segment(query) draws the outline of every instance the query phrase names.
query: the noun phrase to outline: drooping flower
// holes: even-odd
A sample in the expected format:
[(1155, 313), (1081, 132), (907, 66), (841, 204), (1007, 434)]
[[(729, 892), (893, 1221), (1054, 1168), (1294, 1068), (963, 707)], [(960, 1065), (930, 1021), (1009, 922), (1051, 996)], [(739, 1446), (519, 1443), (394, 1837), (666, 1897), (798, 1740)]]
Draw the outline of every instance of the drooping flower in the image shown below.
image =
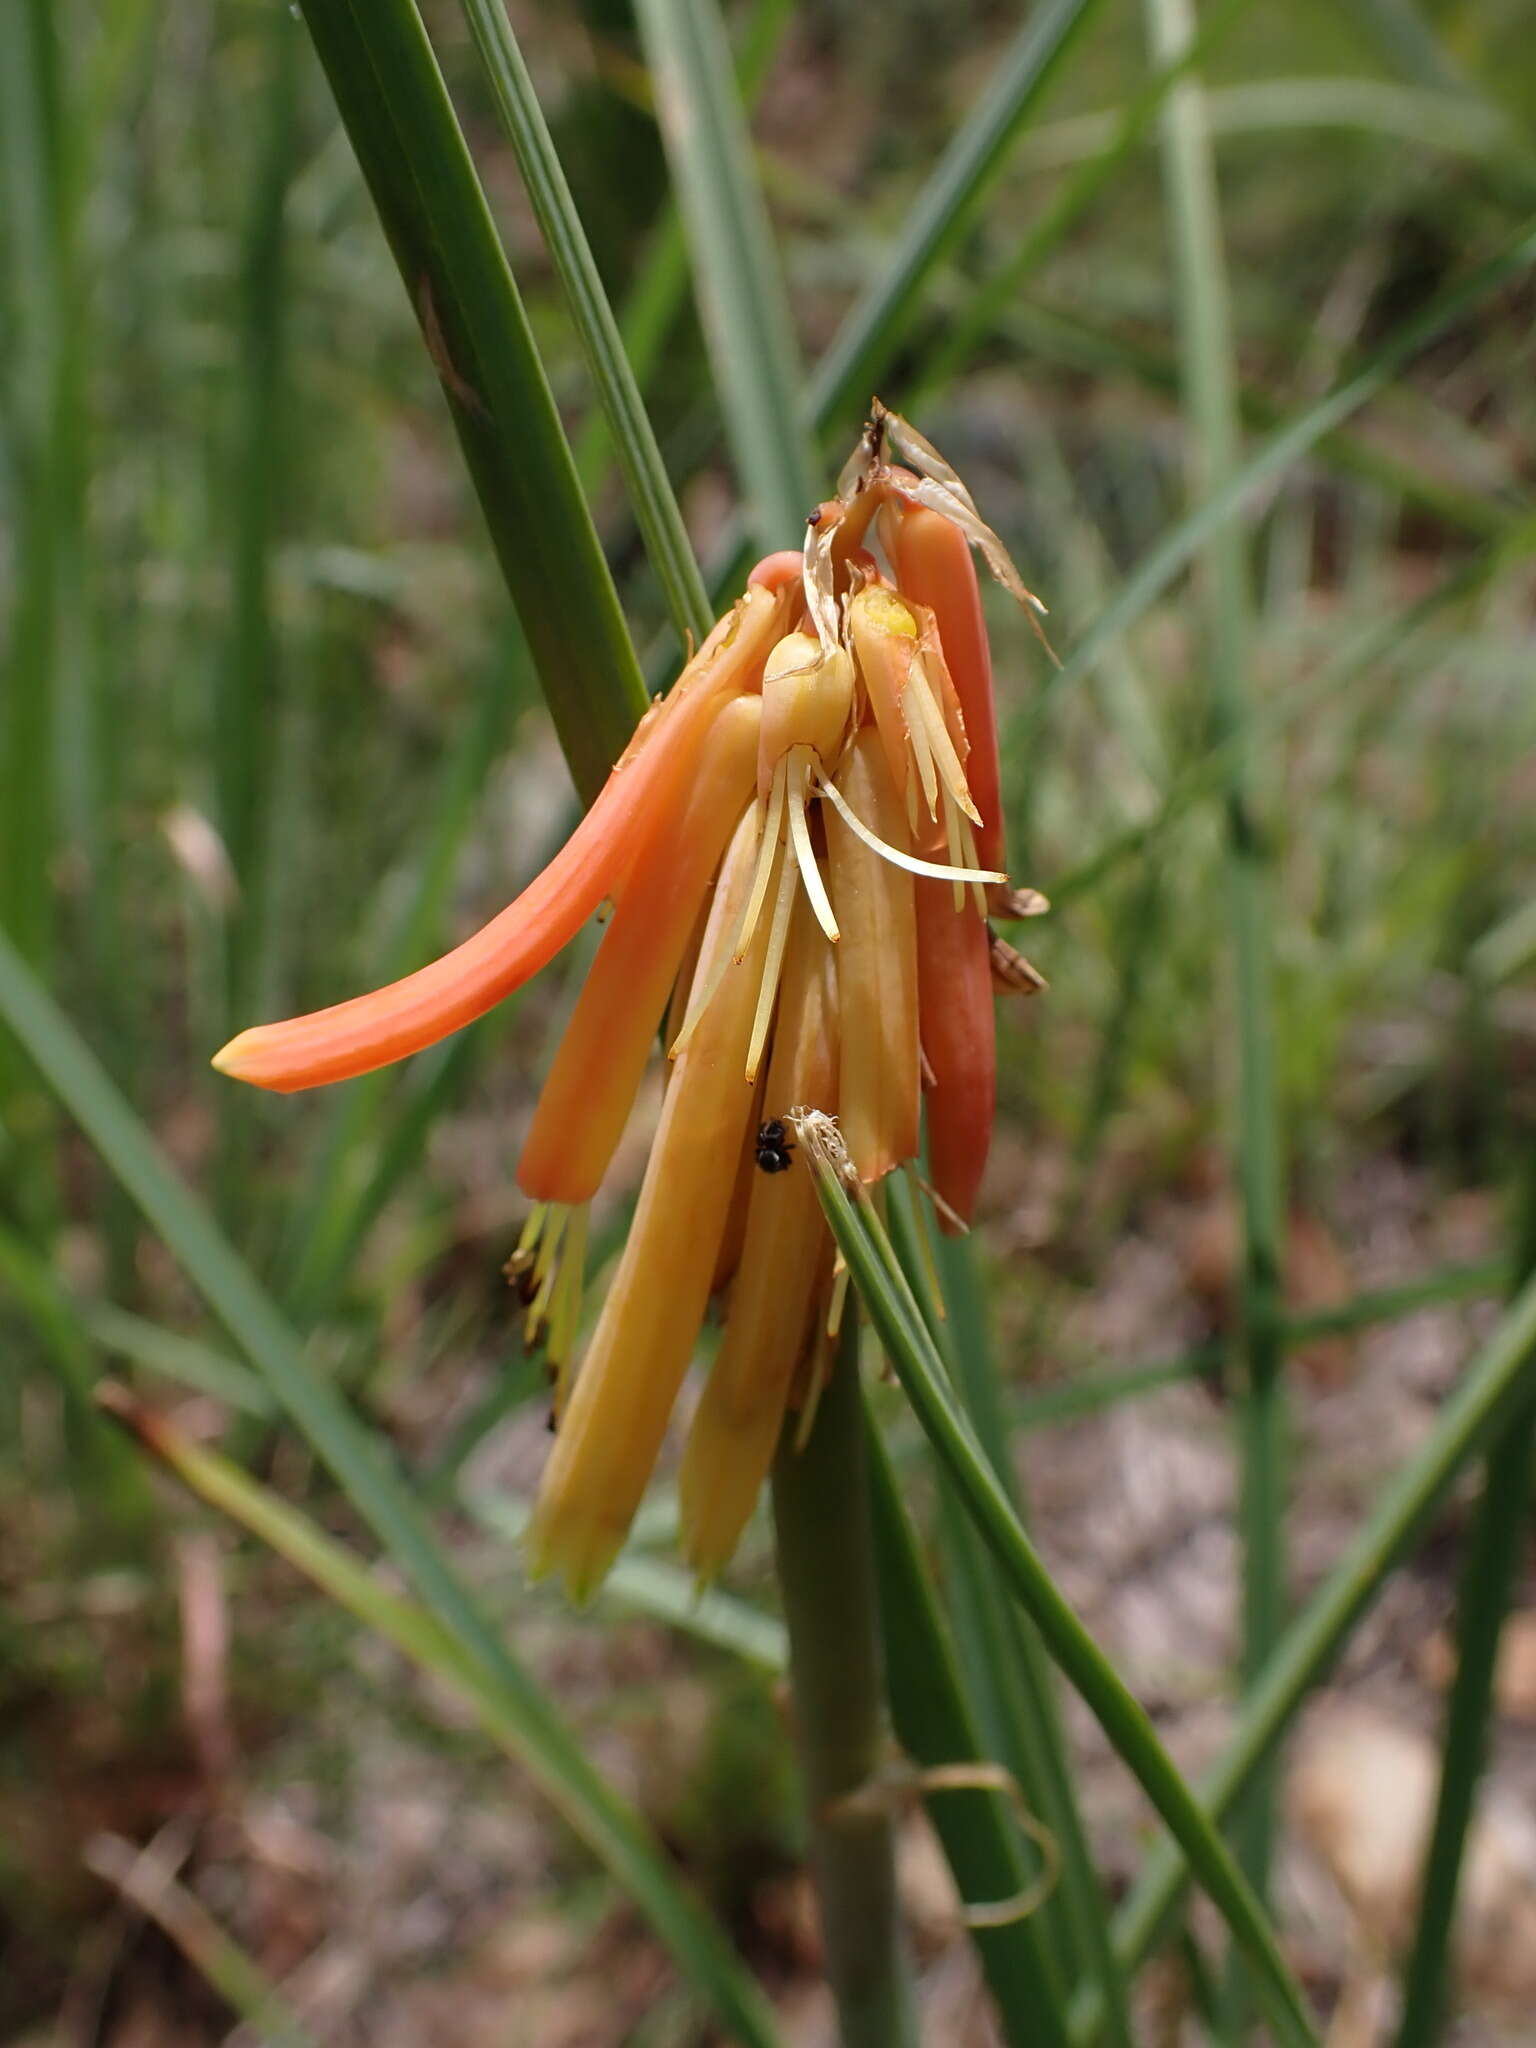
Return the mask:
[[(231, 1076), (282, 1092), (351, 1077), (419, 1050), (478, 1017), (545, 965), (606, 901), (612, 913), (532, 1117), (516, 1176), (533, 1207), (507, 1270), (522, 1292), (530, 1342), (542, 1331), (555, 1379), (556, 1436), (529, 1530), (532, 1565), (588, 1596), (620, 1549), (659, 1451), (713, 1297), (723, 1301), (723, 1332), (685, 1440), (679, 1484), (684, 1550), (699, 1573), (712, 1576), (735, 1549), (792, 1408), (806, 1428), (829, 1363), (844, 1290), (807, 1167), (796, 1165), (789, 1120), (809, 1110), (836, 1117), (860, 1179), (872, 1185), (927, 1153), (927, 1186), (941, 1229), (967, 1227), (985, 1168), (995, 1097), (994, 986), (1039, 986), (1032, 969), (991, 934), (987, 917), (1032, 914), (1044, 899), (1007, 889), (991, 667), (972, 549), (1025, 605), (1038, 609), (953, 469), (905, 423), (878, 406), (834, 498), (812, 515), (803, 550), (765, 557), (664, 700), (651, 708), (592, 808), (551, 864), (486, 928), (441, 959), (373, 994), (237, 1036), (213, 1062)], [(588, 1205), (605, 1180), (663, 1023), (671, 1071), (628, 1239), (577, 1368)]]

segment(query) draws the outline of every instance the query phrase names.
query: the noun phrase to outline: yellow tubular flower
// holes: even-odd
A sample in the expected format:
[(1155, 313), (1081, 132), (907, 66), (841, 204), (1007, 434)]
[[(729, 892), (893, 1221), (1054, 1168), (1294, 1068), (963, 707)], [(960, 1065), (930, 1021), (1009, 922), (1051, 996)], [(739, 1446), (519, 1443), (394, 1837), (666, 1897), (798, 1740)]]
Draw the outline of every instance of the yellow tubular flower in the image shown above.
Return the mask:
[[(765, 965), (746, 1058), (746, 1079), (756, 1078), (766, 1043), (798, 884), (803, 887), (826, 938), (835, 942), (840, 935), (812, 845), (807, 806), (814, 781), (838, 752), (853, 706), (853, 665), (846, 650), (799, 631), (782, 637), (767, 659), (762, 682), (763, 713), (757, 762), (761, 824), (757, 865), (731, 957), (741, 959), (766, 915), (768, 932)], [(685, 1021), (672, 1047), (674, 1056), (685, 1048), (714, 996), (716, 981), (696, 982)]]
[[(734, 1551), (771, 1462), (797, 1371), (821, 1300), (821, 1251), (826, 1235), (812, 1177), (803, 1166), (797, 1171), (754, 1174), (739, 1268), (731, 1293), (725, 1331), (687, 1439), (679, 1480), (683, 1543), (690, 1566), (707, 1579), (720, 1570)], [(833, 956), (802, 899), (791, 930), (765, 1102), (769, 1115), (781, 1118), (792, 1106), (809, 1105), (834, 1113), (838, 1078), (836, 991)]]
[(710, 879), (755, 786), (761, 701), (747, 696), (724, 705), (711, 730), (694, 786), (680, 820), (662, 819), (637, 856), (544, 1084), (516, 1174), (525, 1194), (568, 1205), (586, 1202), (596, 1192), (622, 1135)]
[[(745, 1239), (752, 1188), (760, 1176), (756, 1170), (755, 1145), (750, 1141), (742, 1150), (710, 1291), (712, 1296), (721, 1293), (734, 1277), (740, 1262)], [(748, 1121), (749, 1137), (757, 1131), (767, 1114), (764, 1105), (768, 1076), (765, 1070), (753, 1088), (753, 1104)]]
[(534, 1576), (557, 1572), (574, 1598), (584, 1600), (596, 1589), (623, 1541), (652, 1468), (703, 1318), (754, 1100), (743, 1074), (768, 932), (761, 928), (743, 961), (729, 959), (756, 860), (758, 829), (755, 806), (742, 819), (726, 856), (695, 976), (712, 975), (723, 949), (728, 958), (715, 995), (672, 1075), (629, 1236), (546, 1467), (528, 1538)]
[[(920, 1091), (917, 962), (912, 875), (875, 852), (849, 825), (841, 805), (825, 815), (833, 903), (842, 932), (837, 958), (840, 1020), (839, 1109), (841, 1131), (863, 1181), (874, 1181), (917, 1153)], [(890, 779), (879, 732), (867, 726), (856, 735), (839, 767), (838, 780), (849, 809), (868, 824), (884, 843), (903, 855), (910, 851), (904, 801)]]
[(877, 584), (856, 592), (848, 607), (850, 634), (858, 656), (859, 670), (880, 734), (891, 779), (906, 796), (906, 818), (914, 837), (925, 838), (927, 824), (940, 824), (952, 866), (979, 870), (973, 829), (981, 820), (967, 785), (964, 762), (968, 748), (955, 691), (944, 662), (931, 612), (920, 616), (894, 592)]

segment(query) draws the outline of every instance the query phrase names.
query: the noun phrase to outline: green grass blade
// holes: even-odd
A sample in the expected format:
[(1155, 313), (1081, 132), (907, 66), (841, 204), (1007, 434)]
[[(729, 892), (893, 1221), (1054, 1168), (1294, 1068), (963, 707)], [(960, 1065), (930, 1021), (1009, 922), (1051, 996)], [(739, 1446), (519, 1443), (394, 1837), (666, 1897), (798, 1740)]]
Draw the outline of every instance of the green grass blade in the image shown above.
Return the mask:
[[(285, 1232), (282, 1268), (292, 1274), (286, 1296), (302, 1319), (323, 1312), (375, 1213), (356, 1190), (359, 1158), (371, 1143), (375, 1164), (395, 1150), (406, 1123), (425, 1135), (412, 1114), (422, 1083), (418, 1075), (402, 1087), (397, 1077), (383, 1073), (364, 1077), (335, 1094), (306, 1167), (303, 1192)], [(387, 981), (417, 965), (441, 923), (465, 844), (477, 821), (488, 764), (495, 759), (524, 694), (526, 658), (520, 637), (513, 633), (514, 645), (487, 664), (476, 709), (441, 767), (429, 808), (430, 824), (411, 860), (413, 880), (409, 901), (384, 951), (379, 979)]]
[(453, 1639), (456, 1655), (498, 1694), (524, 1761), (582, 1837), (642, 1906), (683, 1967), (745, 2041), (767, 2044), (774, 2038), (764, 2002), (715, 1929), (680, 1890), (632, 1812), (599, 1777), (558, 1715), (473, 1603), (382, 1443), (364, 1428), (330, 1385), (308, 1369), (296, 1334), (196, 1198), (174, 1173), (150, 1136), (73, 1027), (6, 938), (0, 936), (0, 1015), (203, 1297), (415, 1589), (435, 1628)]
[(1018, 137), (1100, 0), (1043, 0), (1033, 9), (909, 210), (902, 236), (879, 267), (878, 278), (850, 310), (816, 368), (810, 391), (817, 427), (833, 426), (844, 437), (867, 407), (870, 396), (918, 308), (923, 283), (960, 238)]
[[(713, 1647), (725, 1650), (773, 1678), (785, 1677), (788, 1664), (787, 1634), (779, 1618), (716, 1586), (701, 1587), (696, 1577), (679, 1565), (645, 1552), (636, 1533), (616, 1560), (594, 1600), (598, 1610), (639, 1613)], [(511, 1542), (521, 1542), (530, 1516), (526, 1501), (465, 1490), (458, 1495), (463, 1506), (484, 1527)], [(541, 1396), (547, 1392), (547, 1377), (541, 1364), (535, 1374)]]
[(1109, 605), (1038, 692), (1034, 713), (1037, 717), (1059, 689), (1077, 679), (1115, 637), (1134, 625), (1196, 556), (1212, 531), (1247, 512), (1257, 497), (1339, 425), (1390, 384), (1397, 371), (1496, 290), (1536, 262), (1536, 225), (1527, 220), (1494, 254), (1438, 294), (1314, 404), (1306, 407), (1265, 437), (1241, 465), (1165, 533), (1131, 573)]
[(830, 1158), (813, 1158), (819, 1198), (857, 1289), (925, 1433), (1020, 1603), (1036, 1623), (1048, 1652), (1094, 1713), (1109, 1740), (1168, 1825), (1248, 1961), (1278, 2040), (1315, 2047), (1317, 2039), (1301, 1992), (1253, 1891), (1163, 1746), (1146, 1714), (1062, 1596), (1017, 1517), (969, 1420), (960, 1409), (888, 1238), (866, 1201), (855, 1208)]
[[(1371, 621), (1334, 653), (1304, 687), (1275, 695), (1256, 713), (1259, 735), (1268, 738), (1321, 708), (1447, 608), (1485, 589), (1506, 567), (1525, 559), (1536, 545), (1535, 512), (1511, 523), (1500, 536), (1445, 576), (1406, 611)], [(1095, 889), (1122, 862), (1145, 852), (1196, 803), (1223, 788), (1235, 748), (1231, 734), (1179, 769), (1156, 810), (1063, 874), (1051, 878), (1051, 901), (1058, 910)], [(1468, 964), (1481, 975), (1514, 972), (1528, 943), (1530, 957), (1536, 957), (1536, 920), (1524, 907), (1502, 927), (1481, 939)]]
[[(1485, 1464), (1481, 1494), (1465, 1547), (1457, 1602), (1455, 1668), (1441, 1746), (1441, 1775), (1433, 1825), (1424, 1858), (1417, 1924), (1404, 1973), (1397, 2048), (1430, 2048), (1442, 2035), (1449, 2013), (1450, 1948), (1468, 1828), (1486, 1759), (1495, 1704), (1494, 1681), (1500, 1639), (1525, 1552), (1536, 1465), (1536, 1400), (1528, 1396), (1492, 1447)], [(1519, 1193), (1514, 1266), (1521, 1278), (1536, 1274), (1536, 1158), (1527, 1162)]]
[[(868, 1419), (867, 1440), (882, 1632), (894, 1732), (904, 1751), (920, 1768), (990, 1761), (966, 1696), (929, 1572), (876, 1423)], [(1005, 1804), (994, 1791), (977, 1790), (930, 1795), (928, 1809), (963, 1900), (972, 1905), (988, 1905), (1023, 1895), (1035, 1876)], [(1037, 1914), (1002, 1926), (972, 1928), (972, 1936), (1009, 2048), (1066, 2048), (1065, 2017)]]
[[(640, 273), (625, 299), (619, 322), (625, 352), (642, 391), (647, 388), (690, 290), (690, 274), (687, 240), (680, 215), (670, 198), (661, 209)], [(754, 0), (740, 38), (736, 70), (743, 105), (750, 111), (754, 107), (794, 10), (794, 0)], [(589, 491), (599, 483), (609, 444), (605, 421), (600, 411), (591, 414), (576, 442), (577, 469)]]
[[(387, 1589), (364, 1563), (279, 1496), (255, 1482), (229, 1460), (198, 1445), (117, 1387), (103, 1393), (103, 1404), (129, 1428), (148, 1451), (197, 1496), (239, 1524), (302, 1572), (334, 1603), (399, 1650), (429, 1676), (447, 1684), (467, 1702), (485, 1733), (518, 1764), (530, 1764), (524, 1702), (495, 1679), (452, 1628), (446, 1627), (432, 1611)], [(749, 2042), (769, 2044), (776, 2038), (766, 2009), (753, 1989), (750, 1998), (717, 1998), (722, 2017)], [(678, 1954), (702, 1989), (709, 1987), (700, 1955)], [(545, 1788), (579, 1828), (577, 1813), (546, 1779)]]
[(12, 292), (8, 295), (5, 418), (12, 475), (9, 508), (14, 529), (5, 689), (0, 698), (0, 766), (6, 777), (0, 812), (0, 916), (28, 957), (40, 963), (48, 957), (54, 920), (54, 863), (66, 835), (76, 858), (95, 864), (94, 736), (84, 670), (82, 581), (86, 478), (87, 394), (79, 249), (79, 141), (65, 66), (74, 46), (46, 0), (15, 0), (0, 20), (0, 192), (4, 199)]
[(270, 896), (271, 856), (274, 852), (273, 790), (284, 697), (272, 602), (272, 570), (280, 523), (287, 403), (287, 203), (294, 158), (301, 29), (286, 8), (275, 10), (266, 27), (267, 69), (261, 96), (261, 135), (242, 240), (232, 431), (226, 453), (225, 495), (232, 516), (228, 639), (216, 656), (211, 737), (219, 829), (240, 889), (240, 909), (230, 933), (228, 985), (231, 1023), (248, 1011), (267, 1015), (277, 999), (275, 959), (279, 936)]
[[(1124, 1982), (1111, 1946), (1106, 1900), (1095, 1869), (1075, 1789), (1049, 1663), (1037, 1631), (1018, 1608), (954, 1490), (941, 1473), (940, 1525), (957, 1642), (977, 1710), (1057, 1843), (1061, 1880), (1041, 1914), (1065, 1964), (1104, 1986), (1112, 2040), (1129, 2048), (1132, 2032)], [(936, 1249), (945, 1316), (925, 1276), (912, 1282), (930, 1336), (1014, 1510), (1022, 1515), (1018, 1477), (1011, 1456), (1009, 1414), (998, 1383), (986, 1326), (986, 1308), (970, 1240), (942, 1238)], [(913, 1192), (905, 1184), (887, 1185), (892, 1237), (908, 1277), (925, 1275), (919, 1222)]]
[[(1244, 535), (1235, 521), (1226, 521), (1205, 535), (1197, 560), (1203, 641), (1215, 730), (1231, 746), (1224, 805), (1228, 906), (1236, 1019), (1237, 1093), (1236, 1173), (1243, 1220), (1243, 1248), (1238, 1287), (1244, 1379), (1241, 1413), (1242, 1673), (1247, 1684), (1261, 1672), (1285, 1623), (1286, 1420), (1282, 1294), (1285, 1247), (1285, 1179), (1275, 1065), (1268, 838), (1259, 816), (1260, 774), (1249, 689), (1250, 601)], [(1163, 111), (1163, 164), (1195, 497), (1211, 495), (1238, 473), (1241, 463), (1234, 342), (1213, 155), (1200, 80), (1190, 75), (1173, 87)], [(1273, 1786), (1260, 1779), (1251, 1789), (1242, 1819), (1241, 1854), (1255, 1892), (1265, 1896), (1273, 1845)], [(1187, 54), (1195, 38), (1194, 0), (1145, 0), (1153, 61), (1166, 67)]]
[(586, 801), (596, 793), (646, 705), (644, 685), (522, 305), (414, 0), (304, 0), (304, 15), (429, 349), (572, 773)]
[(711, 615), (705, 590), (647, 413), (581, 221), (502, 0), (461, 0), (543, 235), (559, 275), (611, 435), (646, 549), (679, 639), (699, 641), (710, 628)]
[[(1015, 1425), (1032, 1429), (1083, 1416), (1180, 1381), (1218, 1373), (1229, 1347), (1214, 1339), (1172, 1356), (1114, 1370), (1099, 1370), (1023, 1393), (1011, 1405)], [(1320, 1337), (1346, 1335), (1411, 1314), (1426, 1306), (1487, 1298), (1497, 1293), (1506, 1273), (1502, 1261), (1454, 1265), (1395, 1287), (1365, 1291), (1335, 1306), (1285, 1317), (1287, 1346), (1298, 1347)]]
[[(1308, 1692), (1326, 1674), (1355, 1623), (1368, 1607), (1463, 1467), (1499, 1433), (1536, 1383), (1536, 1282), (1536, 1277), (1525, 1284), (1442, 1408), (1432, 1436), (1387, 1484), (1371, 1514), (1325, 1583), (1290, 1626), (1244, 1705), (1238, 1730), (1218, 1763), (1201, 1781), (1200, 1796), (1207, 1814), (1217, 1822), (1226, 1815), (1278, 1742)], [(1188, 1878), (1183, 1854), (1166, 1841), (1154, 1853), (1116, 1920), (1116, 1945), (1128, 1969), (1137, 1966), (1157, 1942)], [(1090, 1993), (1074, 2016), (1074, 2036), (1081, 2044), (1099, 2038), (1097, 1999)]]
[(66, 1448), (79, 1468), (75, 1475), (82, 1501), (89, 1501), (90, 1520), (102, 1528), (108, 1543), (119, 1541), (126, 1525), (144, 1526), (151, 1505), (138, 1479), (124, 1466), (122, 1442), (112, 1443), (92, 1399), (97, 1374), (90, 1331), (44, 1259), (26, 1241), (0, 1224), (0, 1307), (20, 1309), (37, 1339), (37, 1353), (58, 1383), (63, 1398)]
[[(1108, 376), (1125, 376), (1150, 391), (1177, 393), (1180, 373), (1175, 354), (1152, 341), (1127, 336), (1102, 322), (1030, 299), (1015, 300), (998, 320), (998, 331), (1029, 359), (1039, 358)], [(1379, 439), (1338, 427), (1319, 438), (1315, 450), (1338, 471), (1379, 484), (1386, 491), (1399, 493), (1452, 527), (1475, 536), (1498, 536), (1509, 526), (1511, 504), (1485, 490), (1466, 487), (1409, 458)], [(1243, 423), (1251, 431), (1268, 434), (1287, 422), (1285, 402), (1252, 380), (1243, 385), (1239, 394)]]
[[(917, 308), (922, 287), (961, 234), (1067, 49), (1100, 0), (1047, 0), (1015, 38), (992, 89), (983, 95), (954, 137), (908, 212), (908, 228), (881, 267), (880, 276), (850, 310), (812, 376), (808, 397), (811, 427), (818, 433), (830, 428), (838, 442), (846, 442), (850, 425), (861, 417)], [(739, 570), (742, 557), (741, 529), (732, 523), (724, 530), (707, 566), (710, 588), (722, 589)], [(730, 244), (722, 237), (719, 253), (731, 261)]]
[(1444, 95), (1463, 94), (1470, 89), (1452, 65), (1442, 45), (1411, 0), (1350, 0), (1348, 11), (1358, 17), (1395, 69), (1417, 85)]
[[(176, 1845), (167, 1840), (175, 1822), (141, 1850), (116, 1835), (97, 1835), (88, 1840), (81, 1859), (94, 1876), (113, 1886), (129, 1905), (154, 1922), (240, 2019), (263, 2048), (318, 2048), (317, 2041), (260, 1966), (174, 1875), (178, 1857), (170, 1853)], [(179, 1846), (183, 1848), (191, 1842), (189, 1833)]]
[(636, 13), (656, 87), (658, 116), (693, 258), (694, 284), (750, 531), (763, 550), (798, 543), (809, 508), (822, 496), (817, 460), (803, 423), (798, 356), (789, 307), (755, 170), (729, 50), (715, 0), (637, 0)]
[(264, 1419), (276, 1414), (276, 1405), (264, 1382), (242, 1363), (204, 1341), (192, 1338), (107, 1303), (74, 1303), (75, 1311), (97, 1346), (108, 1356), (116, 1355), (150, 1373), (179, 1385), (210, 1395), (240, 1413)]
[(1479, 939), (1469, 959), (1469, 966), (1474, 975), (1490, 988), (1513, 978), (1536, 962), (1536, 898), (1520, 905)]
[(1526, 1548), (1536, 1442), (1536, 1405), (1528, 1400), (1488, 1456), (1477, 1510), (1466, 1540), (1456, 1617), (1456, 1669), (1444, 1725), (1438, 1798), (1423, 1867), (1418, 1921), (1403, 1978), (1402, 2013), (1396, 2048), (1429, 2048), (1441, 2038), (1449, 2013), (1450, 1946), (1467, 1833), (1486, 1758), (1494, 1708), (1493, 1686), (1499, 1642)]

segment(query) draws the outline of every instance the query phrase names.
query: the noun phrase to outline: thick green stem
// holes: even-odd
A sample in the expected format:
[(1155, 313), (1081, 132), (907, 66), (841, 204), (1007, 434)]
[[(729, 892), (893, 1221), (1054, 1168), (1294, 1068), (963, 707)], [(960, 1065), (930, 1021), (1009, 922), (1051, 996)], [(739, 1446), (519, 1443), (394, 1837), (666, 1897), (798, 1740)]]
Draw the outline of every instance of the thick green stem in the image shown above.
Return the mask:
[(892, 1812), (876, 1795), (887, 1753), (864, 1437), (852, 1314), (841, 1356), (827, 1388), (808, 1444), (798, 1452), (787, 1432), (772, 1479), (777, 1562), (789, 1639), (795, 1732), (808, 1806), (811, 1858), (824, 1930), (827, 1975), (837, 2003), (844, 2048), (916, 2048), (917, 2030), (897, 1902)]

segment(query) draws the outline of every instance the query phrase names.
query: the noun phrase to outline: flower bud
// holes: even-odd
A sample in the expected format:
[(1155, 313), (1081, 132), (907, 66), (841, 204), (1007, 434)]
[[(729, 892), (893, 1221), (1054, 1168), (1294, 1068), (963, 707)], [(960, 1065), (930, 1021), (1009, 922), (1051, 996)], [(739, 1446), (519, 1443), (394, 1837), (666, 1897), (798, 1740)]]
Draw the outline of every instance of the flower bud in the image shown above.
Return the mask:
[(853, 669), (849, 655), (840, 648), (824, 651), (815, 637), (801, 631), (784, 636), (768, 656), (763, 679), (763, 713), (758, 762), (759, 793), (766, 798), (776, 765), (797, 746), (809, 747), (823, 765), (831, 767), (839, 750), (852, 707)]

